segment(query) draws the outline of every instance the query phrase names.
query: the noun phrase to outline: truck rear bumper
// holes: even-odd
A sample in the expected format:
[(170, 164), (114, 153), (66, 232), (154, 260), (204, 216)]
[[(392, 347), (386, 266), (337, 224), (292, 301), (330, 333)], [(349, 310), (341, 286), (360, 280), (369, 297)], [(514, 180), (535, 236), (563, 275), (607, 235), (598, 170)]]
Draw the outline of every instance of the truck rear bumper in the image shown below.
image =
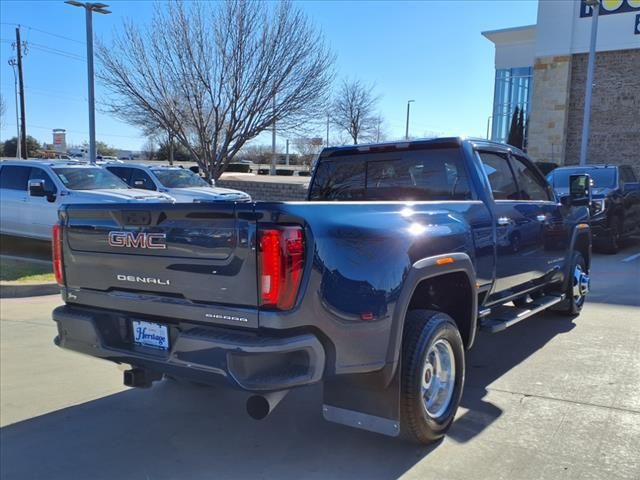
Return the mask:
[(167, 325), (169, 331), (170, 348), (165, 351), (136, 345), (132, 340), (131, 318), (114, 311), (64, 305), (53, 310), (53, 318), (58, 327), (58, 335), (53, 341), (60, 347), (93, 356), (207, 383), (213, 383), (224, 378), (232, 385), (250, 391), (275, 391), (313, 383), (321, 380), (325, 367), (325, 351), (319, 339), (314, 334), (302, 333), (286, 336), (251, 332), (186, 323), (168, 323), (158, 319), (147, 320)]

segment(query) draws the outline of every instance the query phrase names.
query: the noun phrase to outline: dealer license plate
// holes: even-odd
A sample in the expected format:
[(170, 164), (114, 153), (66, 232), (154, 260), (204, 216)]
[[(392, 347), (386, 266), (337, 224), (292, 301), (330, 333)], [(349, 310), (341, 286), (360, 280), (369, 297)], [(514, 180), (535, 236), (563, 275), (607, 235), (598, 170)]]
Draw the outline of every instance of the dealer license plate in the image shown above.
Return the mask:
[(133, 337), (135, 344), (147, 347), (150, 347), (165, 350), (169, 350), (169, 340), (168, 329), (165, 325), (149, 322), (133, 320), (132, 322), (133, 332)]

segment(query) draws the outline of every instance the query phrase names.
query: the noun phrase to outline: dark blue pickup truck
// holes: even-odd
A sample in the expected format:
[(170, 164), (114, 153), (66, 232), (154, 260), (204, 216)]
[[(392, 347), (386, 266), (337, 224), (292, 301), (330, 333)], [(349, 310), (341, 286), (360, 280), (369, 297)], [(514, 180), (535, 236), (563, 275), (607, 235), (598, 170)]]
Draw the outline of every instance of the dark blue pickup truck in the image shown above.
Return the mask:
[(65, 304), (52, 312), (59, 331), (55, 341), (60, 347), (132, 366), (124, 375), (125, 385), (145, 388), (166, 375), (209, 384), (221, 382), (248, 391), (247, 410), (254, 418), (264, 418), (292, 388), (323, 382), (323, 415), (328, 420), (389, 435), (403, 435), (425, 444), (442, 438), (452, 422), (462, 394), (465, 375), (465, 350), (471, 348), (479, 328), (495, 333), (550, 307), (570, 315), (579, 314), (589, 289), (590, 240), (588, 176), (575, 176), (569, 195), (559, 204), (545, 179), (520, 150), (482, 140), (449, 138), (396, 143), (328, 148), (319, 155), (306, 202), (211, 203), (139, 205), (70, 205), (61, 210), (59, 224), (54, 227), (54, 266)]

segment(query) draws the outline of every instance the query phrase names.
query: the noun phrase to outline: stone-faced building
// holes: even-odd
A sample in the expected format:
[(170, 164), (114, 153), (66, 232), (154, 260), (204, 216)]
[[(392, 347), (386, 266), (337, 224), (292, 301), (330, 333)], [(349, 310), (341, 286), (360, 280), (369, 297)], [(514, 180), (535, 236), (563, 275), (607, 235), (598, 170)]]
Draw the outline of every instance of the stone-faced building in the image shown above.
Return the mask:
[[(583, 0), (559, 0), (555, 1), (539, 1), (537, 25), (483, 32), (484, 36), (495, 44), (495, 66), (496, 70), (491, 138), (498, 141), (507, 141), (516, 108), (524, 111), (526, 146), (529, 155), (536, 161), (550, 161), (560, 164), (576, 164), (579, 160), (585, 91), (586, 71), (592, 21), (592, 8)], [(600, 0), (589, 141), (587, 163), (623, 163), (635, 165), (640, 171), (640, 0)]]

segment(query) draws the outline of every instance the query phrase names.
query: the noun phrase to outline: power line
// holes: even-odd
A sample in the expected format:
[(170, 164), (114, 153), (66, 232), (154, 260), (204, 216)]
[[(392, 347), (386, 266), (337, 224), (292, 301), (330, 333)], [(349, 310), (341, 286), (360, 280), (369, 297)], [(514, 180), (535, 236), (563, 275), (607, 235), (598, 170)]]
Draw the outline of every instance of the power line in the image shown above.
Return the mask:
[(79, 40), (68, 37), (58, 34), (50, 32), (34, 27), (22, 24), (23, 25), (13, 23), (1, 22), (0, 21), (0, 25), (17, 26), (21, 26), (31, 30), (36, 31), (48, 35), (65, 40), (84, 45), (84, 42)]
[(47, 45), (40, 44), (35, 42), (29, 42), (29, 47), (43, 50), (47, 50), (51, 53), (58, 54), (75, 58), (85, 61), (86, 58), (79, 54), (72, 52), (51, 47)]

